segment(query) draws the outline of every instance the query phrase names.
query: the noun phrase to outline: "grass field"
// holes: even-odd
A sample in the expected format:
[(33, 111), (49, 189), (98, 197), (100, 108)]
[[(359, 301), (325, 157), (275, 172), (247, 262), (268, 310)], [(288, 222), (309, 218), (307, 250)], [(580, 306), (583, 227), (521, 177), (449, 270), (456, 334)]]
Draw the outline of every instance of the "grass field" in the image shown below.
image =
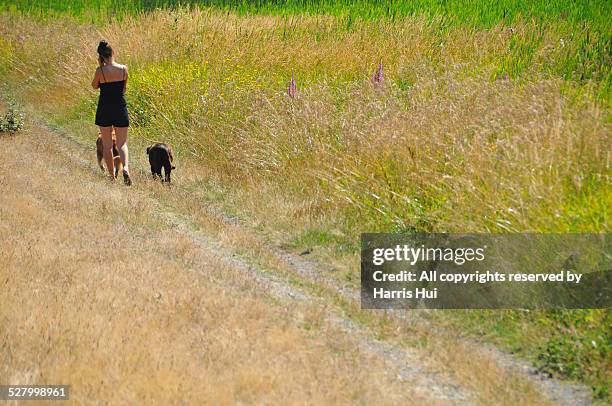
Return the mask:
[[(180, 177), (193, 179), (182, 184), (203, 202), (213, 203), (227, 213), (240, 218), (275, 243), (297, 250), (311, 249), (315, 258), (339, 270), (329, 277), (358, 284), (357, 236), (364, 231), (510, 232), (609, 232), (611, 124), (610, 118), (611, 8), (609, 1), (506, 1), (493, 4), (477, 1), (448, 2), (423, 0), (414, 2), (334, 2), (211, 2), (212, 8), (187, 7), (167, 9), (168, 2), (0, 2), (0, 78), (3, 93), (34, 107), (50, 123), (92, 141), (96, 134), (92, 119), (97, 96), (88, 86), (95, 67), (96, 42), (105, 37), (117, 49), (119, 61), (131, 67), (127, 98), (132, 117), (131, 142), (136, 147), (154, 139), (173, 143), (180, 163), (190, 163)], [(477, 312), (439, 313), (440, 322), (489, 339), (533, 359), (546, 371), (586, 382), (600, 399), (610, 398), (610, 312), (589, 310), (572, 312)], [(295, 98), (287, 97), (287, 85), (293, 74), (299, 87)], [(371, 79), (381, 61), (384, 71), (383, 83), (373, 84)]]

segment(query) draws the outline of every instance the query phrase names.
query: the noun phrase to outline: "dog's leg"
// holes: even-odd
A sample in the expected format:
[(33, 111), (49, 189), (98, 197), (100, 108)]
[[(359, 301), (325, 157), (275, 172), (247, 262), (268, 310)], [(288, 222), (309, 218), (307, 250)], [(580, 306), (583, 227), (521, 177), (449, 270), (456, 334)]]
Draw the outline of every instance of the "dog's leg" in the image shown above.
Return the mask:
[(164, 165), (164, 168), (165, 182), (171, 183), (171, 166), (168, 162), (168, 164)]
[(117, 178), (119, 173), (121, 173), (123, 169), (123, 165), (119, 157), (115, 157), (114, 159), (115, 165), (115, 178)]
[(97, 157), (98, 165), (103, 172), (105, 169), (102, 162), (103, 162), (103, 154), (100, 153), (100, 151), (97, 151), (96, 155)]
[(157, 168), (152, 165), (151, 168), (151, 172), (153, 176), (154, 179), (162, 179), (161, 168)]
[(104, 158), (103, 153), (103, 142), (100, 134), (97, 140), (96, 141), (96, 154), (98, 165), (103, 172), (105, 169), (102, 162)]

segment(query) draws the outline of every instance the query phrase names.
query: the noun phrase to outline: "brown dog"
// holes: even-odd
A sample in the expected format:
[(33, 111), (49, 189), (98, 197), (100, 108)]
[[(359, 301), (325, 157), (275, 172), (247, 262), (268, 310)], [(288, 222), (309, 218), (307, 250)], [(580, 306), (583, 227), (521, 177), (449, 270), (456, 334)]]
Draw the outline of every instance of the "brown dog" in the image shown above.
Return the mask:
[[(115, 179), (118, 175), (118, 174), (122, 169), (122, 163), (119, 154), (114, 133), (112, 138), (113, 144), (112, 149), (114, 164), (114, 173)], [(103, 164), (103, 143), (100, 133), (96, 141), (96, 152), (98, 164), (102, 171), (105, 171), (105, 168)]]

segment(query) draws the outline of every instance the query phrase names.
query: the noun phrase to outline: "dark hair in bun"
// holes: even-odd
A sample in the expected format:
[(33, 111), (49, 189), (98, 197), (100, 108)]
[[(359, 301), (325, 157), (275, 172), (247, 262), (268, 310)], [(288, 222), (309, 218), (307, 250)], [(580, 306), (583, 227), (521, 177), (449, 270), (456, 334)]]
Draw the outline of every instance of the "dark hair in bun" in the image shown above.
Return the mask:
[(97, 50), (98, 54), (102, 57), (104, 58), (108, 58), (112, 56), (113, 52), (112, 48), (111, 47), (108, 43), (107, 41), (103, 40), (99, 43)]

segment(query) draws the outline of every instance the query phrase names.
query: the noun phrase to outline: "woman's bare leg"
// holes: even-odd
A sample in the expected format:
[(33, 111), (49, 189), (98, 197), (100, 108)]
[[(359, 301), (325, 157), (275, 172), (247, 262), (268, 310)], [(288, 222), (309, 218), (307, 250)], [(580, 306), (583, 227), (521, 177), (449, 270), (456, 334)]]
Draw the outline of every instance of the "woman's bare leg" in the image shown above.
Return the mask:
[(129, 174), (129, 169), (128, 162), (129, 156), (127, 143), (127, 139), (128, 127), (115, 127), (115, 134), (117, 146), (122, 164), (123, 164), (123, 171)]
[(115, 135), (117, 146), (122, 164), (123, 164), (123, 176), (125, 185), (129, 186), (132, 184), (131, 179), (129, 175), (129, 171), (128, 160), (129, 156), (127, 142), (127, 137), (128, 127), (115, 127)]
[(108, 171), (112, 179), (114, 179), (114, 167), (113, 154), (112, 147), (113, 149), (112, 136), (112, 127), (99, 127), (101, 134), (102, 141), (103, 147), (103, 155), (106, 165)]

